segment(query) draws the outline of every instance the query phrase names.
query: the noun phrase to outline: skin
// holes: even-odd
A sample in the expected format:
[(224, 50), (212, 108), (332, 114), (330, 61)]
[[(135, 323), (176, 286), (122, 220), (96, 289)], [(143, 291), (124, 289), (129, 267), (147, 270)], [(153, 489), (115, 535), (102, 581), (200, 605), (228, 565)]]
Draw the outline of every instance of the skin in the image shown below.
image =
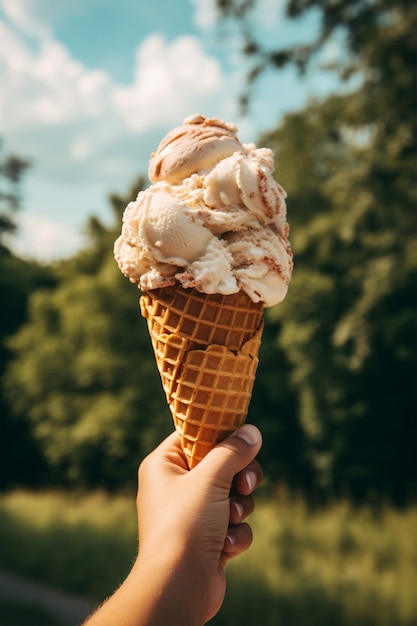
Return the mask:
[(142, 462), (139, 469), (139, 484), (137, 502), (139, 537), (140, 546), (138, 556), (127, 578), (117, 591), (85, 622), (84, 626), (196, 626), (202, 626), (217, 613), (222, 604), (226, 589), (225, 566), (228, 560), (245, 551), (253, 541), (251, 527), (243, 521), (254, 509), (252, 494), (262, 480), (262, 471), (255, 457), (261, 446), (261, 434), (255, 426), (246, 424), (216, 447), (192, 470), (188, 471), (177, 433), (171, 435)]

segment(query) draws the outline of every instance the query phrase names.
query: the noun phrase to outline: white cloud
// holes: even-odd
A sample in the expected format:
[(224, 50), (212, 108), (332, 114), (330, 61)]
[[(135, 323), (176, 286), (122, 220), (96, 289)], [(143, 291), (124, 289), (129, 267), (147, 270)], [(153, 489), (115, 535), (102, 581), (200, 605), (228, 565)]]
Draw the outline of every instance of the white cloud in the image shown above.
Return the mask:
[(9, 135), (14, 132), (21, 136), (31, 127), (55, 126), (83, 117), (93, 117), (99, 115), (103, 108), (103, 97), (110, 84), (110, 77), (102, 70), (88, 70), (72, 58), (67, 49), (54, 39), (43, 39), (35, 50), (4, 24), (0, 23), (0, 38), (3, 43), (0, 49), (0, 79), (3, 97), (0, 102), (0, 123)]
[[(0, 0), (0, 8), (7, 20), (22, 34), (37, 39), (41, 39), (51, 37), (53, 32), (53, 27), (55, 23), (65, 19), (66, 15), (82, 12), (85, 8), (86, 0)], [(102, 0), (89, 0), (89, 2), (100, 1)]]
[(228, 102), (224, 97), (225, 78), (218, 61), (206, 55), (196, 38), (191, 36), (182, 36), (168, 44), (161, 34), (152, 34), (138, 48), (136, 53), (135, 84), (126, 87), (119, 86), (114, 89), (114, 100), (118, 111), (122, 113), (127, 124), (132, 131), (139, 132), (153, 126), (180, 123), (183, 117), (203, 109), (212, 108), (215, 103), (220, 110), (222, 101)]
[(139, 137), (181, 122), (184, 117), (195, 112), (221, 116), (232, 110), (234, 99), (230, 83), (225, 91), (225, 77), (218, 61), (206, 54), (197, 38), (190, 36), (182, 36), (169, 43), (159, 34), (150, 35), (137, 47), (133, 81), (128, 85), (118, 84), (105, 70), (90, 70), (74, 59), (67, 48), (49, 36), (41, 39), (36, 46), (31, 45), (10, 27), (0, 21), (0, 39), (3, 44), (0, 48), (0, 133), (13, 149), (33, 158), (36, 167), (44, 174), (68, 180), (73, 177), (100, 176), (114, 165), (117, 152), (121, 170), (126, 169), (132, 151)]
[(39, 19), (39, 8), (47, 3), (42, 0), (1, 0), (0, 7), (8, 19), (20, 30), (27, 35), (38, 37), (42, 38), (48, 36), (50, 32), (49, 28), (45, 22)]
[(51, 219), (43, 216), (26, 213), (19, 214), (18, 223), (19, 228), (18, 236), (9, 236), (8, 243), (15, 253), (25, 258), (41, 261), (51, 261), (58, 258), (62, 258), (70, 256), (78, 250), (83, 242), (83, 237), (80, 233), (64, 224), (60, 221)]
[[(160, 34), (151, 34), (140, 43), (132, 60), (133, 72), (131, 84), (123, 85), (114, 80), (107, 71), (90, 69), (74, 58), (70, 51), (56, 39), (48, 26), (42, 27), (42, 17), (50, 0), (1, 0), (0, 7), (8, 19), (0, 18), (0, 137), (4, 139), (5, 149), (31, 159), (33, 164), (29, 178), (38, 180), (43, 193), (28, 193), (19, 236), (12, 247), (19, 252), (46, 259), (72, 251), (78, 240), (76, 233), (91, 212), (106, 206), (105, 195), (110, 191), (123, 191), (138, 174), (146, 172), (149, 155), (172, 125), (181, 123), (186, 116), (198, 112), (231, 120), (235, 117), (233, 79), (225, 76), (218, 61), (206, 53), (196, 37), (182, 36), (169, 42)], [(92, 207), (91, 192), (93, 186), (97, 193)], [(56, 202), (59, 184), (62, 190)]]
[(218, 14), (214, 0), (191, 0), (191, 3), (194, 7), (194, 15), (193, 17), (195, 25), (199, 28), (204, 31), (213, 29), (215, 26), (218, 18)]

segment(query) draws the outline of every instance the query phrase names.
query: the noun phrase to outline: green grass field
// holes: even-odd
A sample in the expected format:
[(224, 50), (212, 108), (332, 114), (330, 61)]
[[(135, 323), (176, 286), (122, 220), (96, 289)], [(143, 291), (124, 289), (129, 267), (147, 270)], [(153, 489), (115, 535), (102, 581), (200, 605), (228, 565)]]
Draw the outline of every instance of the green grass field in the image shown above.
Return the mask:
[[(211, 622), (211, 626), (305, 626), (415, 626), (417, 618), (417, 508), (400, 511), (383, 508), (377, 513), (370, 508), (354, 509), (345, 502), (317, 511), (310, 511), (301, 500), (268, 501), (265, 497), (259, 501), (251, 520), (255, 539), (251, 549), (228, 565), (228, 592), (221, 612)], [(88, 495), (14, 492), (0, 497), (0, 568), (48, 583), (64, 590), (101, 600), (121, 582), (135, 557), (137, 544), (134, 497), (105, 495), (99, 493)]]
[(60, 626), (57, 622), (55, 617), (38, 605), (31, 603), (23, 603), (0, 598), (0, 623), (9, 626)]

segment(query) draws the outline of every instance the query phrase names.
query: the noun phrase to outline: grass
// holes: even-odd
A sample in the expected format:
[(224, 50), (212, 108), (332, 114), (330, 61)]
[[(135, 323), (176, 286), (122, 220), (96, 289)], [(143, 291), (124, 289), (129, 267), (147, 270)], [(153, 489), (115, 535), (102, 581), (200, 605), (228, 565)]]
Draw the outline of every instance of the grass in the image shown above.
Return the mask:
[[(229, 571), (231, 584), (222, 610), (210, 624), (217, 626), (231, 624), (253, 626), (256, 622), (264, 626), (297, 625), (322, 626), (327, 623), (336, 626), (414, 626), (417, 622), (417, 508), (401, 512), (386, 507), (377, 513), (370, 508), (354, 509), (345, 502), (323, 510), (311, 512), (301, 500), (284, 504), (266, 503), (258, 507), (251, 521), (255, 537), (252, 549), (230, 564)], [(241, 597), (246, 600), (242, 607)]]
[[(222, 611), (210, 622), (211, 626), (255, 626), (319, 625), (346, 626), (415, 626), (417, 615), (416, 595), (417, 547), (417, 508), (398, 511), (385, 507), (378, 512), (366, 507), (356, 510), (346, 502), (312, 512), (300, 501), (259, 501), (251, 520), (255, 539), (251, 549), (228, 565), (228, 590)], [(84, 496), (61, 493), (36, 494), (17, 492), (0, 496), (0, 535), (2, 539), (0, 567), (64, 589), (101, 600), (117, 586), (128, 571), (136, 552), (136, 524), (133, 498), (95, 494)]]
[(16, 492), (0, 497), (0, 535), (2, 539), (0, 554), (0, 568), (46, 583), (63, 590), (101, 600), (112, 592), (124, 578), (136, 556), (137, 544), (136, 516), (134, 499), (121, 496), (111, 497), (101, 493), (81, 495), (63, 493), (41, 493)]
[(56, 617), (37, 604), (29, 603), (23, 603), (9, 600), (5, 598), (0, 598), (0, 613), (1, 623), (5, 626), (59, 626), (57, 623)]

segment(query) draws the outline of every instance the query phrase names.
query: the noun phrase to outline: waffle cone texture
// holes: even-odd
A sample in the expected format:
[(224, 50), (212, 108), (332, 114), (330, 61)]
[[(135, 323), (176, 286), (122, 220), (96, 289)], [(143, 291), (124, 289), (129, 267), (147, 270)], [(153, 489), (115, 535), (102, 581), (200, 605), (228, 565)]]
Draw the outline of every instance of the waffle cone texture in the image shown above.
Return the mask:
[(263, 327), (263, 303), (253, 303), (244, 291), (225, 296), (218, 294), (203, 294), (194, 289), (184, 289), (179, 283), (173, 286), (145, 292), (140, 299), (141, 312), (146, 319), (157, 364), (168, 403), (190, 469), (194, 467), (212, 448), (245, 422), (254, 384)]

